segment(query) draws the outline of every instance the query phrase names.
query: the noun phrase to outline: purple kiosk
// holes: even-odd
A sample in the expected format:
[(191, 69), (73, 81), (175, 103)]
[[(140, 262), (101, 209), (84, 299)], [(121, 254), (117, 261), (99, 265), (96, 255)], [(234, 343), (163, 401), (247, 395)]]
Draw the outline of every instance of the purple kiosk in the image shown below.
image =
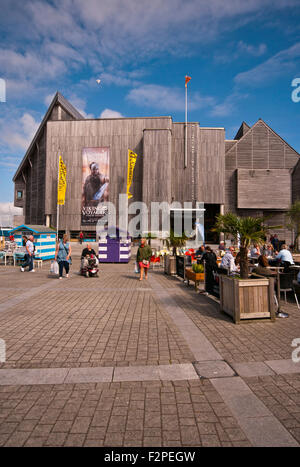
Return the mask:
[(116, 263), (128, 263), (131, 257), (131, 239), (127, 232), (121, 239), (120, 234), (120, 230), (116, 227), (114, 235), (108, 233), (105, 239), (99, 237), (99, 252), (98, 256), (99, 262)]

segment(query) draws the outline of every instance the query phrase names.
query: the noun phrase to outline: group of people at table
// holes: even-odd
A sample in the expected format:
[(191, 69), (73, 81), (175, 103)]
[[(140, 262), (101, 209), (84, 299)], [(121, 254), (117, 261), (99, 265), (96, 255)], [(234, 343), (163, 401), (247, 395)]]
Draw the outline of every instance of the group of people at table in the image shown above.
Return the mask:
[[(294, 265), (293, 257), (286, 244), (282, 244), (280, 251), (276, 251), (271, 244), (265, 244), (262, 248), (258, 244), (254, 244), (248, 255), (251, 262), (253, 263), (252, 272), (261, 275), (268, 276), (272, 274), (270, 267), (283, 267), (284, 272), (288, 272), (290, 267)], [(224, 242), (220, 242), (219, 249), (219, 254), (221, 258), (219, 262), (219, 267), (227, 270), (231, 275), (239, 274), (240, 268), (240, 253), (236, 252), (236, 248), (232, 246), (226, 249)], [(195, 253), (195, 257), (198, 263), (204, 263), (204, 259), (207, 264), (217, 263), (217, 257), (210, 247), (202, 245)]]

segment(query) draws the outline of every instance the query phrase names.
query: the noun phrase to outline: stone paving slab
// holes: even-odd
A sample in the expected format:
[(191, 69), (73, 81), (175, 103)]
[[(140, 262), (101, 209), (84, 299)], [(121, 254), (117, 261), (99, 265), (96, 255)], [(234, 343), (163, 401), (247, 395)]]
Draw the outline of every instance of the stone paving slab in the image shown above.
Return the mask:
[(63, 368), (55, 369), (49, 369), (45, 370), (41, 369), (24, 369), (10, 370), (0, 369), (0, 385), (20, 385), (49, 384), (59, 384), (63, 383), (68, 373), (68, 369)]
[(222, 379), (211, 379), (212, 384), (221, 396), (236, 418), (239, 424), (253, 445), (259, 447), (263, 446), (268, 447), (295, 447), (299, 445), (286, 429), (273, 415), (268, 409), (253, 393), (247, 384), (239, 377), (231, 377)]
[(208, 378), (212, 378), (234, 376), (235, 374), (234, 370), (225, 362), (223, 361), (207, 361), (209, 362), (205, 362), (195, 363), (194, 365), (197, 372), (200, 377)]
[(176, 303), (168, 291), (163, 289), (154, 277), (150, 277), (149, 280), (158, 299), (160, 304), (169, 314), (174, 322), (180, 329), (182, 335), (189, 344), (190, 349), (194, 356), (196, 361), (218, 360), (222, 360), (221, 356), (210, 342), (187, 316), (184, 312)]
[(101, 368), (71, 368), (68, 372), (66, 377), (63, 382), (67, 384), (70, 383), (82, 383), (105, 382), (111, 382), (113, 378), (113, 368), (107, 367), (103, 367)]
[(272, 375), (276, 374), (274, 372), (266, 363), (262, 362), (257, 362), (239, 363), (233, 362), (232, 366), (238, 375), (242, 377), (261, 376), (268, 375)]
[(291, 360), (272, 360), (264, 362), (276, 373), (279, 374), (283, 374), (300, 373), (300, 362), (296, 363), (294, 362), (290, 359)]

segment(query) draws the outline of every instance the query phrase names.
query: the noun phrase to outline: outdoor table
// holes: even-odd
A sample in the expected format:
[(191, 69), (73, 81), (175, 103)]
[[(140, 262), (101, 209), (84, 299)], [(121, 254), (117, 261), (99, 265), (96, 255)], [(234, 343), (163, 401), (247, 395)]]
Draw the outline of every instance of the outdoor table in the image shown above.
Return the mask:
[(7, 251), (5, 253), (4, 251), (5, 263), (5, 267), (7, 264), (7, 258), (13, 258), (13, 263), (15, 267), (15, 257), (13, 252)]

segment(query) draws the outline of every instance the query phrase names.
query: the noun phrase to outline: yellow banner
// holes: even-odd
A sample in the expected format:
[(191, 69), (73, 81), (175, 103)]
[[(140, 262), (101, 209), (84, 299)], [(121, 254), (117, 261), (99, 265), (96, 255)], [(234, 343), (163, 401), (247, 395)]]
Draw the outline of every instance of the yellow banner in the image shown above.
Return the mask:
[(59, 157), (59, 168), (58, 187), (58, 193), (57, 204), (60, 205), (64, 205), (65, 201), (66, 185), (66, 172), (67, 174), (66, 166), (63, 161), (61, 155)]
[(133, 173), (137, 157), (137, 154), (130, 150), (128, 150), (128, 167), (127, 186), (127, 191), (128, 199), (129, 199), (133, 196), (129, 191), (132, 181), (133, 177)]

